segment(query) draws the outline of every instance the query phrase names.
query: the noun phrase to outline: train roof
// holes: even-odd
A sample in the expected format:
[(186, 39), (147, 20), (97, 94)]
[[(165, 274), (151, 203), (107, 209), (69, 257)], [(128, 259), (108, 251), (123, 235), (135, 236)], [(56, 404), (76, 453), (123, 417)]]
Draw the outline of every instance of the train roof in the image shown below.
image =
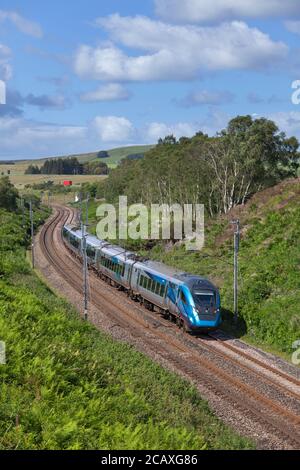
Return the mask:
[(154, 261), (148, 260), (142, 263), (141, 266), (144, 269), (149, 269), (152, 273), (156, 273), (162, 275), (172, 282), (176, 282), (176, 281), (180, 284), (184, 284), (188, 286), (191, 290), (199, 288), (206, 290), (217, 290), (216, 286), (206, 278), (198, 275), (189, 274), (178, 269), (167, 266), (162, 263)]
[[(202, 289), (217, 290), (217, 287), (210, 281), (204, 277), (197, 275), (187, 273), (175, 268), (170, 267), (160, 262), (147, 259), (141, 257), (135, 253), (127, 250), (117, 245), (110, 244), (108, 241), (101, 240), (94, 236), (88, 234), (87, 239), (87, 243), (97, 248), (101, 248), (103, 252), (117, 258), (121, 261), (128, 262), (128, 261), (135, 262), (137, 267), (148, 270), (155, 274), (155, 273), (163, 276), (172, 282), (177, 282), (180, 284), (186, 284), (191, 289)], [(82, 239), (82, 232), (77, 226), (65, 225), (65, 228), (70, 231), (79, 238)]]
[[(130, 260), (136, 261), (140, 259), (138, 255), (133, 252), (127, 250), (117, 245), (114, 245), (107, 241), (99, 239), (95, 236), (88, 234), (86, 238), (87, 244), (101, 249), (111, 256), (117, 256), (121, 260), (125, 261)], [(65, 227), (68, 231), (72, 232), (74, 235), (80, 239), (82, 239), (82, 230), (77, 226), (66, 224)]]
[(196, 289), (213, 290), (217, 290), (217, 287), (210, 281), (206, 278), (198, 275), (196, 275), (185, 273), (180, 273), (179, 277), (191, 290)]
[(134, 253), (129, 251), (122, 247), (117, 245), (113, 245), (108, 242), (106, 242), (106, 243), (103, 247), (103, 252), (105, 252), (111, 256), (116, 257), (117, 257), (121, 260), (125, 261), (129, 259), (133, 259), (137, 256)]
[(143, 268), (143, 269), (147, 269), (154, 273), (156, 273), (162, 275), (167, 278), (171, 281), (175, 281), (176, 280), (181, 281), (180, 277), (180, 274), (184, 274), (179, 270), (178, 269), (167, 266), (160, 262), (150, 260), (146, 260), (141, 263), (137, 263), (137, 266), (139, 266)]

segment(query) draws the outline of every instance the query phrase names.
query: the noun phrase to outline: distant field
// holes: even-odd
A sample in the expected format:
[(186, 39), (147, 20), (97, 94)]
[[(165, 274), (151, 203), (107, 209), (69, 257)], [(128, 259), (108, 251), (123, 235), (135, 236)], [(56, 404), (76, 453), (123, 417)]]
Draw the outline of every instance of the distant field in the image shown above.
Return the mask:
[[(97, 158), (98, 151), (84, 154), (79, 154), (58, 156), (55, 158), (65, 157), (63, 158), (72, 157), (76, 157), (80, 163), (85, 163), (91, 161), (97, 160), (105, 162), (110, 168), (115, 168), (121, 160), (131, 154), (144, 153), (153, 148), (153, 145), (143, 145), (139, 146), (133, 146), (116, 148), (107, 151), (110, 157), (101, 159)], [(15, 161), (15, 164), (8, 164), (0, 165), (0, 176), (3, 172), (6, 176), (8, 169), (11, 173), (11, 179), (14, 184), (22, 184), (24, 179), (16, 179), (20, 176), (24, 176), (24, 173), (30, 163), (41, 167), (47, 159), (47, 158), (40, 159)], [(51, 175), (47, 176), (48, 175), (26, 175), (26, 182), (25, 184), (30, 184), (31, 180), (27, 180), (27, 178), (32, 178), (41, 177), (43, 182), (44, 178), (50, 179), (63, 178), (60, 176), (56, 177)], [(82, 176), (82, 178), (90, 178), (83, 181), (89, 181), (91, 177)], [(78, 179), (75, 176), (73, 180)], [(52, 159), (56, 157), (48, 157)]]
[(79, 185), (86, 182), (93, 182), (102, 180), (106, 178), (106, 176), (100, 175), (26, 175), (19, 173), (19, 174), (11, 172), (10, 179), (13, 184), (19, 189), (23, 189), (25, 185), (30, 184), (36, 184), (48, 181), (54, 181), (54, 184), (62, 184), (65, 179), (69, 179), (73, 181), (73, 186)]

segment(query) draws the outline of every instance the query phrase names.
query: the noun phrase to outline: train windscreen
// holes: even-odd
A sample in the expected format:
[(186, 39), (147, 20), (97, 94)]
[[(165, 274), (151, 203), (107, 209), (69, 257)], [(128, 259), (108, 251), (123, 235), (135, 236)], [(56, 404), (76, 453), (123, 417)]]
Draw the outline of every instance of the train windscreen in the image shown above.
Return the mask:
[(215, 303), (215, 293), (211, 291), (194, 291), (193, 294), (193, 298), (197, 306), (206, 307), (214, 307)]

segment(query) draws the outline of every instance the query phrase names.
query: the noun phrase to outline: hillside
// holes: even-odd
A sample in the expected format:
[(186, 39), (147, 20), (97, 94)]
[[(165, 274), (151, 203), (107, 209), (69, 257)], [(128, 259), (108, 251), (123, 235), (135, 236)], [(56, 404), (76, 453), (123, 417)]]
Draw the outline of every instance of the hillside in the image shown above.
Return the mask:
[[(76, 157), (80, 163), (84, 163), (96, 160), (97, 158), (98, 150), (97, 152), (93, 152), (81, 154), (60, 155), (58, 156), (39, 159), (15, 160), (16, 161), (11, 160), (9, 164), (6, 163), (0, 166), (0, 172), (7, 172), (7, 170), (10, 170), (12, 176), (17, 176), (24, 175), (24, 173), (29, 164), (33, 163), (33, 164), (41, 167), (48, 158), (59, 158)], [(109, 155), (109, 158), (104, 158), (103, 161), (110, 167), (114, 167), (124, 158), (131, 154), (140, 153), (144, 153), (153, 148), (153, 145), (143, 145), (139, 146), (132, 146), (115, 148), (107, 151)]]
[[(0, 321), (1, 341), (5, 341), (7, 363), (0, 365), (0, 449), (192, 449), (241, 449), (254, 447), (250, 441), (239, 436), (216, 418), (193, 386), (159, 366), (127, 344), (115, 341), (86, 322), (82, 321), (71, 306), (53, 294), (49, 288), (38, 279), (25, 259), (25, 249), (30, 237), (25, 236), (20, 215), (0, 209)], [(35, 210), (37, 224), (48, 214), (41, 211)], [(29, 222), (27, 217), (26, 224), (28, 233)]]
[[(144, 255), (185, 271), (205, 276), (214, 281), (221, 289), (224, 322), (223, 328), (249, 341), (276, 352), (282, 353), (289, 358), (292, 351), (292, 342), (300, 338), (300, 177), (284, 181), (255, 195), (244, 205), (237, 206), (224, 216), (211, 218), (206, 217), (205, 226), (205, 248), (200, 252), (187, 252), (181, 243), (176, 243), (172, 248), (169, 243), (157, 242), (151, 250), (146, 248), (152, 245), (147, 242), (128, 242), (128, 248), (139, 252)], [(233, 276), (233, 227), (229, 221), (239, 217), (241, 226), (241, 238), (239, 258), (239, 307), (240, 319), (237, 329), (233, 323), (233, 294), (232, 290)], [(97, 203), (91, 201), (89, 211), (90, 231), (95, 233), (97, 220), (95, 216)]]
[(224, 312), (225, 329), (235, 331), (232, 322), (233, 298), (232, 290), (233, 268), (233, 228), (230, 222), (233, 218), (239, 218), (241, 225), (241, 238), (239, 258), (239, 304), (240, 322), (236, 333), (250, 340), (275, 350), (290, 354), (292, 350), (292, 343), (300, 338), (300, 178), (287, 180), (279, 184), (256, 194), (243, 206), (238, 206), (222, 217), (206, 221), (205, 240), (205, 248), (199, 253), (188, 252), (180, 245), (170, 250), (163, 245), (156, 245), (147, 255), (184, 270), (209, 277), (220, 287)]

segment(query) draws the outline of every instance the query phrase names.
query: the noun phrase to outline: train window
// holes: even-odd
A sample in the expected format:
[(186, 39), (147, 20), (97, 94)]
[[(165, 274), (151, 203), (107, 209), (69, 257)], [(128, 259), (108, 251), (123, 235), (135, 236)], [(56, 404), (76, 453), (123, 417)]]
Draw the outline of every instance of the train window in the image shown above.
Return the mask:
[(160, 291), (160, 285), (161, 284), (157, 283), (156, 284), (155, 294), (159, 295)]
[(123, 265), (122, 264), (118, 264), (118, 268), (117, 271), (118, 275), (120, 275), (121, 277), (123, 270)]
[(87, 255), (90, 257), (94, 257), (95, 255), (95, 251), (94, 247), (93, 247), (89, 245), (87, 245)]
[(76, 248), (78, 248), (79, 244), (79, 242), (77, 238), (75, 236), (71, 236), (70, 239), (70, 243)]
[(162, 297), (164, 297), (165, 293), (165, 286), (164, 285), (160, 285), (160, 290), (159, 295)]
[(145, 276), (141, 276), (143, 277), (143, 285), (142, 283), (143, 288), (147, 289), (147, 286), (148, 280)]
[(154, 294), (155, 290), (156, 282), (153, 280), (152, 281), (151, 286), (151, 290)]
[(183, 291), (181, 289), (180, 295), (180, 299), (186, 304), (187, 303), (185, 295)]

